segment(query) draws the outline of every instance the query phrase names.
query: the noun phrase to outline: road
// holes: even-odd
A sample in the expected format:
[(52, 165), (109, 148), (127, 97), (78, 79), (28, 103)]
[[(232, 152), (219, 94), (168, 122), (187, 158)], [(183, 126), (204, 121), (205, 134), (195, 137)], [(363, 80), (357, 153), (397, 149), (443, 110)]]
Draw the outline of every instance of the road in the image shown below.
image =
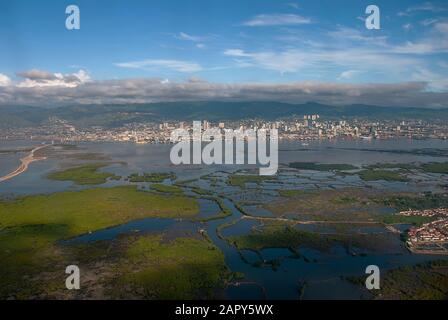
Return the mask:
[(0, 177), (0, 182), (2, 182), (13, 178), (18, 175), (19, 175), (27, 170), (30, 163), (37, 161), (47, 159), (44, 157), (36, 157), (35, 158), (34, 153), (39, 150), (49, 146), (50, 145), (40, 145), (32, 150), (26, 157), (20, 159), (21, 163), (19, 167), (17, 169), (10, 173), (2, 177)]
[(374, 221), (337, 221), (339, 220), (331, 221), (326, 221), (322, 220), (314, 221), (302, 221), (284, 218), (276, 217), (269, 217), (253, 216), (245, 215), (240, 219), (251, 219), (258, 220), (273, 221), (292, 222), (298, 224), (357, 224), (366, 225), (364, 224), (373, 225), (384, 225), (380, 222)]

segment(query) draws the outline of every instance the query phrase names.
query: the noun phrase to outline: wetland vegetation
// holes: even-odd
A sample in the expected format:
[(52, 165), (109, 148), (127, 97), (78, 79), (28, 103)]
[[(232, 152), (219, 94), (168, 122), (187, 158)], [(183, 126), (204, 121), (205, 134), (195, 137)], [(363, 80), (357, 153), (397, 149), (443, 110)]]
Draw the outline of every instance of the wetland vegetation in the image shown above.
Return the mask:
[(52, 264), (63, 258), (57, 253), (62, 249), (57, 245), (58, 241), (94, 231), (114, 226), (138, 219), (150, 217), (177, 218), (184, 217), (188, 218), (195, 217), (199, 210), (198, 204), (195, 199), (179, 196), (167, 196), (138, 191), (136, 187), (130, 186), (119, 186), (121, 187), (91, 189), (72, 192), (62, 192), (46, 195), (28, 196), (0, 202), (0, 219), (1, 223), (0, 240), (0, 258), (2, 262), (2, 267), (0, 273), (2, 286), (0, 292), (0, 296), (4, 297), (7, 292), (14, 292), (13, 288), (22, 288), (21, 295), (31, 295), (33, 290), (27, 291), (29, 277), (52, 269)]
[(448, 195), (445, 193), (436, 193), (426, 192), (422, 194), (405, 194), (387, 195), (380, 197), (375, 198), (374, 200), (383, 204), (390, 207), (394, 208), (398, 211), (415, 210), (419, 210), (439, 208), (448, 207)]
[(358, 167), (348, 164), (327, 164), (312, 162), (293, 162), (289, 164), (289, 167), (296, 169), (303, 170), (325, 171), (338, 171), (353, 170), (358, 169)]
[(294, 249), (301, 245), (306, 245), (313, 246), (317, 245), (322, 246), (321, 237), (315, 233), (300, 231), (287, 224), (274, 224), (270, 223), (263, 227), (262, 230), (253, 230), (248, 234), (240, 236), (232, 236), (227, 239), (239, 249), (259, 250), (267, 248), (289, 248)]
[(105, 172), (101, 172), (98, 170), (111, 164), (104, 163), (97, 163), (95, 164), (88, 164), (71, 168), (66, 169), (61, 171), (57, 171), (49, 174), (48, 178), (52, 180), (67, 181), (71, 181), (79, 185), (96, 185), (103, 184), (109, 179), (114, 180), (118, 180), (122, 178), (112, 173)]
[(382, 299), (423, 300), (446, 300), (448, 297), (448, 260), (441, 260), (423, 264), (419, 264), (415, 266), (408, 266), (400, 268), (387, 272), (382, 283), (380, 292), (375, 296)]
[(448, 162), (444, 162), (446, 163), (431, 163), (423, 164), (421, 167), (424, 171), (432, 173), (447, 174), (448, 174)]
[[(448, 174), (448, 162), (413, 163), (378, 163), (370, 165), (366, 165), (361, 168), (348, 164), (325, 164), (313, 162), (289, 162), (289, 167), (300, 170), (323, 171), (343, 171), (339, 174), (348, 175), (358, 175), (363, 181), (379, 181), (377, 180), (405, 182), (410, 181), (404, 174), (411, 171), (418, 171), (430, 173), (444, 174)], [(356, 169), (363, 169), (359, 171), (350, 173), (344, 171), (358, 170)]]
[(130, 182), (136, 182), (134, 183), (141, 182), (161, 183), (168, 179), (171, 180), (175, 180), (176, 176), (172, 173), (145, 173), (141, 174), (137, 173), (133, 173), (127, 177)]
[(306, 190), (290, 189), (281, 189), (277, 191), (281, 197), (288, 198), (293, 198), (302, 195), (308, 194), (311, 192)]
[(370, 199), (369, 194), (362, 189), (356, 188), (347, 188), (336, 190), (311, 190), (307, 192), (299, 192), (293, 197), (284, 198), (273, 202), (264, 204), (263, 208), (270, 211), (276, 216), (283, 216), (287, 215), (294, 220), (335, 221), (368, 221), (377, 218), (377, 213), (381, 206)]
[(340, 245), (352, 254), (352, 247), (361, 248), (371, 251), (381, 251), (387, 249), (393, 251), (400, 252), (399, 246), (391, 245), (393, 241), (389, 236), (380, 234), (370, 235), (350, 232), (350, 227), (342, 225), (343, 228), (335, 228), (334, 232), (328, 233), (312, 232), (300, 230), (296, 228), (294, 223), (280, 222), (265, 222), (262, 227), (253, 228), (248, 234), (228, 237), (227, 240), (240, 250), (244, 249), (258, 251), (270, 248), (285, 248), (289, 249), (296, 254), (300, 254), (300, 248), (304, 247), (318, 250), (326, 252), (336, 245)]
[(362, 180), (367, 181), (376, 181), (381, 180), (393, 182), (408, 182), (409, 180), (408, 178), (399, 172), (386, 170), (379, 170), (367, 169), (356, 173)]
[(164, 240), (161, 234), (140, 237), (132, 240), (126, 248), (122, 257), (114, 268), (118, 275), (111, 282), (110, 294), (116, 298), (126, 298), (140, 293), (136, 298), (151, 299), (163, 299), (167, 300), (178, 299), (209, 299), (215, 296), (217, 288), (222, 287), (231, 275), (225, 264), (223, 253), (209, 241), (205, 239), (179, 238), (169, 241)]
[(113, 226), (137, 219), (151, 217), (172, 218), (193, 217), (197, 215), (199, 210), (197, 200), (181, 196), (161, 195), (140, 191), (134, 186), (120, 186), (111, 188), (101, 188), (62, 192), (46, 195), (28, 196), (7, 201), (0, 201), (0, 219), (2, 228), (12, 228), (26, 226), (46, 225), (61, 227), (67, 231), (66, 237), (82, 234), (90, 231)]
[[(448, 260), (437, 260), (430, 262), (424, 263), (413, 266), (407, 266), (394, 269), (387, 271), (381, 281), (381, 289), (372, 291), (376, 299), (397, 300), (446, 300), (448, 297)], [(348, 277), (347, 280), (364, 288), (365, 276), (358, 277)]]
[(265, 181), (271, 181), (277, 179), (274, 177), (270, 176), (250, 175), (237, 174), (233, 174), (228, 177), (228, 184), (232, 186), (237, 186), (241, 188), (245, 188), (247, 182), (248, 183), (252, 183), (259, 184)]
[(181, 194), (183, 193), (183, 189), (178, 186), (172, 185), (168, 185), (156, 183), (155, 184), (151, 184), (151, 189), (159, 192), (166, 193), (177, 194)]

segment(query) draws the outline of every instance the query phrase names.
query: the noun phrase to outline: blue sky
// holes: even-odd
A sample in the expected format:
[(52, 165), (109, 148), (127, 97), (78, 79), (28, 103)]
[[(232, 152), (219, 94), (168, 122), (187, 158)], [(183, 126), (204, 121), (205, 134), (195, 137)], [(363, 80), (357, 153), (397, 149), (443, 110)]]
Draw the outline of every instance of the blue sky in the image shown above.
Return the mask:
[[(424, 91), (442, 93), (448, 90), (448, 4), (444, 1), (421, 1), (407, 0), (385, 1), (325, 0), (321, 1), (265, 0), (210, 0), (178, 1), (174, 0), (128, 1), (50, 1), (0, 0), (0, 83), (24, 87), (32, 87), (43, 83), (57, 86), (61, 81), (67, 84), (70, 75), (80, 78), (74, 87), (85, 82), (135, 78), (160, 79), (165, 82), (200, 81), (216, 84), (285, 84), (311, 82), (338, 84), (397, 84), (407, 82), (425, 82)], [(71, 4), (79, 5), (81, 13), (81, 29), (70, 31), (65, 28), (65, 7)], [(365, 26), (365, 8), (372, 3), (381, 9), (381, 30), (368, 30)], [(57, 75), (54, 80), (48, 74)]]

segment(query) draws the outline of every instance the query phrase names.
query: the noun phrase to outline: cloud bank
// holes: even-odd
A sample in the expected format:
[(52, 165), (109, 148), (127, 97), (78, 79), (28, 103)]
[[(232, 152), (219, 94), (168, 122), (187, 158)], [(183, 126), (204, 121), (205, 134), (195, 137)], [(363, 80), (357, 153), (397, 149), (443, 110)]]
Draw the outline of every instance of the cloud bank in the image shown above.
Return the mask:
[[(91, 79), (85, 71), (81, 70), (76, 73), (65, 75), (36, 70), (31, 70), (17, 74), (25, 79), (13, 83), (4, 75), (0, 74), (0, 105), (60, 106), (78, 104), (118, 104), (164, 102), (187, 101), (274, 101), (294, 103), (318, 102), (332, 105), (367, 104), (384, 106), (417, 107), (448, 107), (448, 92), (427, 92), (428, 83), (423, 81), (408, 82), (388, 84), (361, 84), (329, 83), (308, 81), (284, 84), (248, 83), (214, 83), (195, 78), (180, 82), (172, 82), (157, 78), (140, 78), (96, 81)], [(346, 73), (345, 77), (353, 75)]]

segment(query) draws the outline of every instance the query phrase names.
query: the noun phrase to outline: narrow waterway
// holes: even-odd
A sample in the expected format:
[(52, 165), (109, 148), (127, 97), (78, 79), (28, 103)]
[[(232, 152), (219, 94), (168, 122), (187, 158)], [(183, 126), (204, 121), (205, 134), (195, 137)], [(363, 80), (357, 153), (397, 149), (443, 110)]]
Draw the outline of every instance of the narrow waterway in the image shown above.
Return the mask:
[[(391, 254), (375, 254), (352, 256), (344, 247), (336, 245), (328, 252), (324, 252), (304, 247), (298, 249), (300, 257), (295, 256), (291, 251), (285, 248), (276, 248), (264, 249), (259, 253), (248, 250), (239, 250), (228, 242), (224, 237), (247, 233), (254, 224), (263, 223), (248, 219), (241, 219), (243, 215), (229, 198), (222, 197), (223, 204), (232, 212), (229, 216), (206, 222), (196, 222), (178, 219), (148, 218), (129, 222), (125, 224), (106, 229), (100, 230), (61, 242), (60, 244), (66, 245), (113, 239), (119, 235), (129, 233), (142, 234), (154, 232), (164, 232), (174, 228), (178, 230), (188, 231), (192, 234), (196, 233), (201, 229), (205, 229), (210, 239), (224, 254), (226, 263), (231, 271), (244, 274), (244, 278), (236, 280), (228, 285), (223, 294), (229, 299), (305, 299), (367, 299), (371, 297), (367, 291), (345, 280), (346, 276), (363, 276), (366, 266), (373, 264), (378, 266), (383, 270), (438, 259), (434, 256), (413, 254), (406, 252)], [(211, 206), (204, 202), (200, 207), (201, 214), (210, 215)], [(275, 269), (265, 262), (274, 260), (280, 264)]]

